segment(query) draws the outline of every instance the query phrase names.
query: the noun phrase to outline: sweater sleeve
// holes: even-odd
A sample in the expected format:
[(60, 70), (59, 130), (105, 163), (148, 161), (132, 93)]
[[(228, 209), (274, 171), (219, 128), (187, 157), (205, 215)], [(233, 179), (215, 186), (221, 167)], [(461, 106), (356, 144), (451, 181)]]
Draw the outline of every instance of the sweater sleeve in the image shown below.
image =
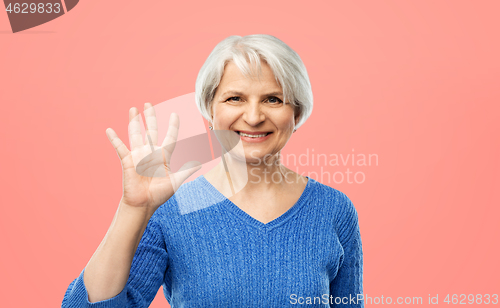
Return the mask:
[(338, 269), (337, 274), (330, 284), (330, 295), (334, 297), (331, 301), (331, 307), (341, 307), (346, 308), (351, 307), (364, 308), (363, 293), (363, 255), (361, 238), (358, 220), (358, 214), (351, 201), (347, 196), (343, 195), (342, 201), (341, 212), (337, 214), (339, 218), (337, 222), (340, 242), (344, 251), (343, 257)]
[(118, 294), (111, 298), (97, 302), (92, 303), (88, 301), (88, 294), (83, 280), (84, 268), (78, 277), (71, 282), (64, 296), (61, 308), (131, 308), (148, 307), (153, 300), (159, 289), (164, 279), (165, 272), (167, 267), (167, 253), (164, 238), (159, 223), (153, 220), (154, 214), (148, 223), (132, 261), (129, 277), (123, 290)]

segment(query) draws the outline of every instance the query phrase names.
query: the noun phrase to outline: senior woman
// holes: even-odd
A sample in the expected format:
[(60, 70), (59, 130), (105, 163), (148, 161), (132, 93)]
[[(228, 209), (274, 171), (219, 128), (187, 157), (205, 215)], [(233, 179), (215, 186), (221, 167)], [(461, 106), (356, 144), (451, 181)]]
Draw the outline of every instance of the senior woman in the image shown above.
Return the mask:
[[(110, 128), (106, 131), (121, 160), (123, 171), (123, 195), (108, 232), (87, 265), (76, 279), (71, 282), (64, 296), (62, 307), (149, 307), (161, 285), (171, 307), (290, 307), (303, 304), (315, 307), (363, 307), (362, 276), (363, 258), (357, 212), (349, 198), (342, 192), (296, 173), (280, 163), (280, 152), (293, 134), (308, 118), (312, 110), (312, 94), (307, 72), (299, 56), (281, 40), (269, 35), (230, 36), (216, 46), (201, 69), (196, 82), (196, 103), (225, 150), (219, 165), (190, 182), (179, 185), (200, 168), (200, 164), (188, 163), (178, 172), (171, 172), (169, 165), (179, 127), (179, 118), (171, 114), (167, 136), (161, 147), (164, 161), (165, 177), (148, 177), (137, 173), (133, 159), (139, 152), (157, 144), (156, 118), (151, 104), (144, 105), (149, 137), (144, 142), (140, 131), (137, 108), (131, 108), (129, 128), (130, 151)], [(230, 138), (238, 140), (237, 146), (228, 146)]]

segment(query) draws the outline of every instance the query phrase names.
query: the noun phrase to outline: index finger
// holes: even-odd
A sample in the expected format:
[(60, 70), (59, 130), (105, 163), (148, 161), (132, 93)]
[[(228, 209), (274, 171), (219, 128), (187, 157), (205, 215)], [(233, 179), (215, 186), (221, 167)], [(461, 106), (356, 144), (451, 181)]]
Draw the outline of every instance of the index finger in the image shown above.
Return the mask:
[(130, 145), (131, 151), (132, 151), (143, 146), (143, 139), (141, 131), (140, 120), (140, 115), (137, 109), (138, 108), (132, 107), (129, 111), (129, 123), (128, 128)]

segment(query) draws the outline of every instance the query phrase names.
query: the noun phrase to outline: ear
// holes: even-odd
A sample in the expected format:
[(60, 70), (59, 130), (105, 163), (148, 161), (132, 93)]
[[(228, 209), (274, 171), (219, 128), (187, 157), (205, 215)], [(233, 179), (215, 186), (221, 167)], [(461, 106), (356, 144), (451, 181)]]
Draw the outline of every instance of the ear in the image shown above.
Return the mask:
[(209, 104), (209, 109), (208, 107), (209, 112), (209, 116), (211, 119), (209, 122), (211, 121), (212, 123), (213, 121), (213, 117), (214, 119), (213, 115), (214, 113), (213, 102), (212, 100)]
[(295, 107), (294, 118), (295, 122), (295, 126), (297, 126), (298, 122), (299, 122), (300, 118), (302, 112), (300, 107)]

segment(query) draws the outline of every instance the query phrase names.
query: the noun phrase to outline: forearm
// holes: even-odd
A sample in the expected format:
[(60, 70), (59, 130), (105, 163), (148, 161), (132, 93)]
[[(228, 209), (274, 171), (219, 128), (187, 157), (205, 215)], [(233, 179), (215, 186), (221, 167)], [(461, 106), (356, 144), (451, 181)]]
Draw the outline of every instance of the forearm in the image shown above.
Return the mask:
[(126, 285), (130, 272), (132, 261), (142, 236), (149, 220), (150, 216), (140, 209), (130, 207), (120, 203), (120, 204), (109, 229), (104, 238), (86, 266), (84, 274), (84, 283), (87, 290), (90, 302), (96, 302), (111, 298), (119, 294)]

